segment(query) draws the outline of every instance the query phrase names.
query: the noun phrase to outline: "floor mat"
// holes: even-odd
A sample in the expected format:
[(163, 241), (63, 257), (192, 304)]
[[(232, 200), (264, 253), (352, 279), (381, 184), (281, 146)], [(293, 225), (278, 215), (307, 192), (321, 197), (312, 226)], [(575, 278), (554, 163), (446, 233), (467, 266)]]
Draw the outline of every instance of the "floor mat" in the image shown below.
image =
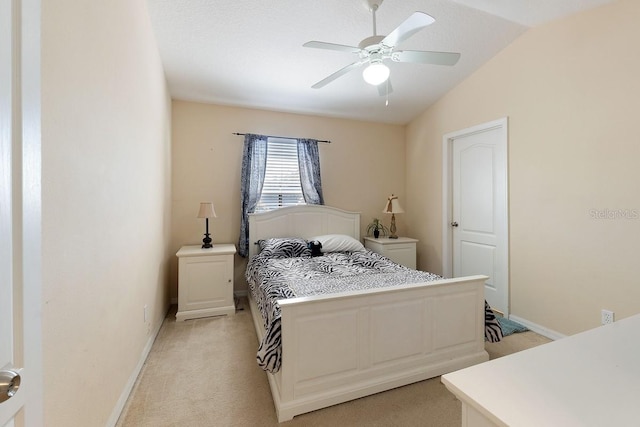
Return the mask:
[(497, 316), (503, 331), (503, 336), (507, 336), (512, 334), (521, 332), (528, 331), (528, 328), (516, 322), (503, 317)]

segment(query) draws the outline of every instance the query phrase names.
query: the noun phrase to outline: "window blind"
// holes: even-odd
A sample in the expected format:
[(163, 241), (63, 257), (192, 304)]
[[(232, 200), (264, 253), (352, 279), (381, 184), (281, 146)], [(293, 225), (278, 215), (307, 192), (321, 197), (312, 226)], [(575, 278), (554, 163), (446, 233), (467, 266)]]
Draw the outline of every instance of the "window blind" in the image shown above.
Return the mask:
[(266, 167), (265, 178), (262, 191), (261, 196), (256, 208), (256, 212), (262, 212), (276, 209), (281, 207), (305, 204), (301, 186), (297, 150), (297, 141), (293, 139), (272, 138), (268, 138)]

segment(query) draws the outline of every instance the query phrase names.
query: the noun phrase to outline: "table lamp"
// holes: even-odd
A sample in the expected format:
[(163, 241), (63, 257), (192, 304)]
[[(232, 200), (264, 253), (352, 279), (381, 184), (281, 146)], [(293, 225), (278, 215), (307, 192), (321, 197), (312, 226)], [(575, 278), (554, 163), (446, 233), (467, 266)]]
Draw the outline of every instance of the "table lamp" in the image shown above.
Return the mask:
[(203, 243), (202, 248), (212, 248), (212, 243), (211, 245), (212, 240), (209, 233), (209, 218), (215, 218), (216, 216), (213, 203), (211, 202), (200, 202), (200, 208), (198, 213), (197, 218), (205, 218), (206, 222), (206, 229), (205, 236), (203, 239)]
[(405, 213), (399, 202), (397, 196), (392, 194), (388, 199), (384, 209), (383, 213), (391, 213), (391, 222), (389, 230), (390, 232), (389, 239), (397, 239), (396, 231), (395, 214), (398, 213)]

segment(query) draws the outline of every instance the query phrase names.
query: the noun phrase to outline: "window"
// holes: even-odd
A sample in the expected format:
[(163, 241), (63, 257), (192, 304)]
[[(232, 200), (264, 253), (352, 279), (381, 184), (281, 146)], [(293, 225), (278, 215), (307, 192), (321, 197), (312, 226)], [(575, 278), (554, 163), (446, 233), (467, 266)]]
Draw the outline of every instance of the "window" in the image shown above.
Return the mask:
[(240, 256), (247, 257), (249, 253), (249, 213), (264, 211), (286, 206), (309, 204), (324, 204), (321, 181), (318, 141), (313, 139), (297, 139), (272, 137), (254, 134), (245, 134), (241, 176), (241, 197), (242, 209), (238, 252)]
[(301, 205), (305, 204), (305, 200), (303, 194), (301, 185), (298, 158), (297, 140), (293, 139), (273, 138), (269, 137), (267, 141), (267, 155), (265, 176), (261, 195), (256, 207), (255, 212), (263, 212), (286, 206)]

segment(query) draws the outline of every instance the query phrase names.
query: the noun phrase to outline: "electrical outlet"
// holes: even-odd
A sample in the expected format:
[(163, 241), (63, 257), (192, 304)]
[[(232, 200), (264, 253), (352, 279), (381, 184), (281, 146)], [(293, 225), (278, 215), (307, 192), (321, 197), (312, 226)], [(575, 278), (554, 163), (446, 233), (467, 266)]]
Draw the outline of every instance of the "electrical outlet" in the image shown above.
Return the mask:
[(609, 324), (614, 322), (614, 312), (612, 311), (603, 309), (602, 311), (601, 309), (601, 324), (604, 325)]

